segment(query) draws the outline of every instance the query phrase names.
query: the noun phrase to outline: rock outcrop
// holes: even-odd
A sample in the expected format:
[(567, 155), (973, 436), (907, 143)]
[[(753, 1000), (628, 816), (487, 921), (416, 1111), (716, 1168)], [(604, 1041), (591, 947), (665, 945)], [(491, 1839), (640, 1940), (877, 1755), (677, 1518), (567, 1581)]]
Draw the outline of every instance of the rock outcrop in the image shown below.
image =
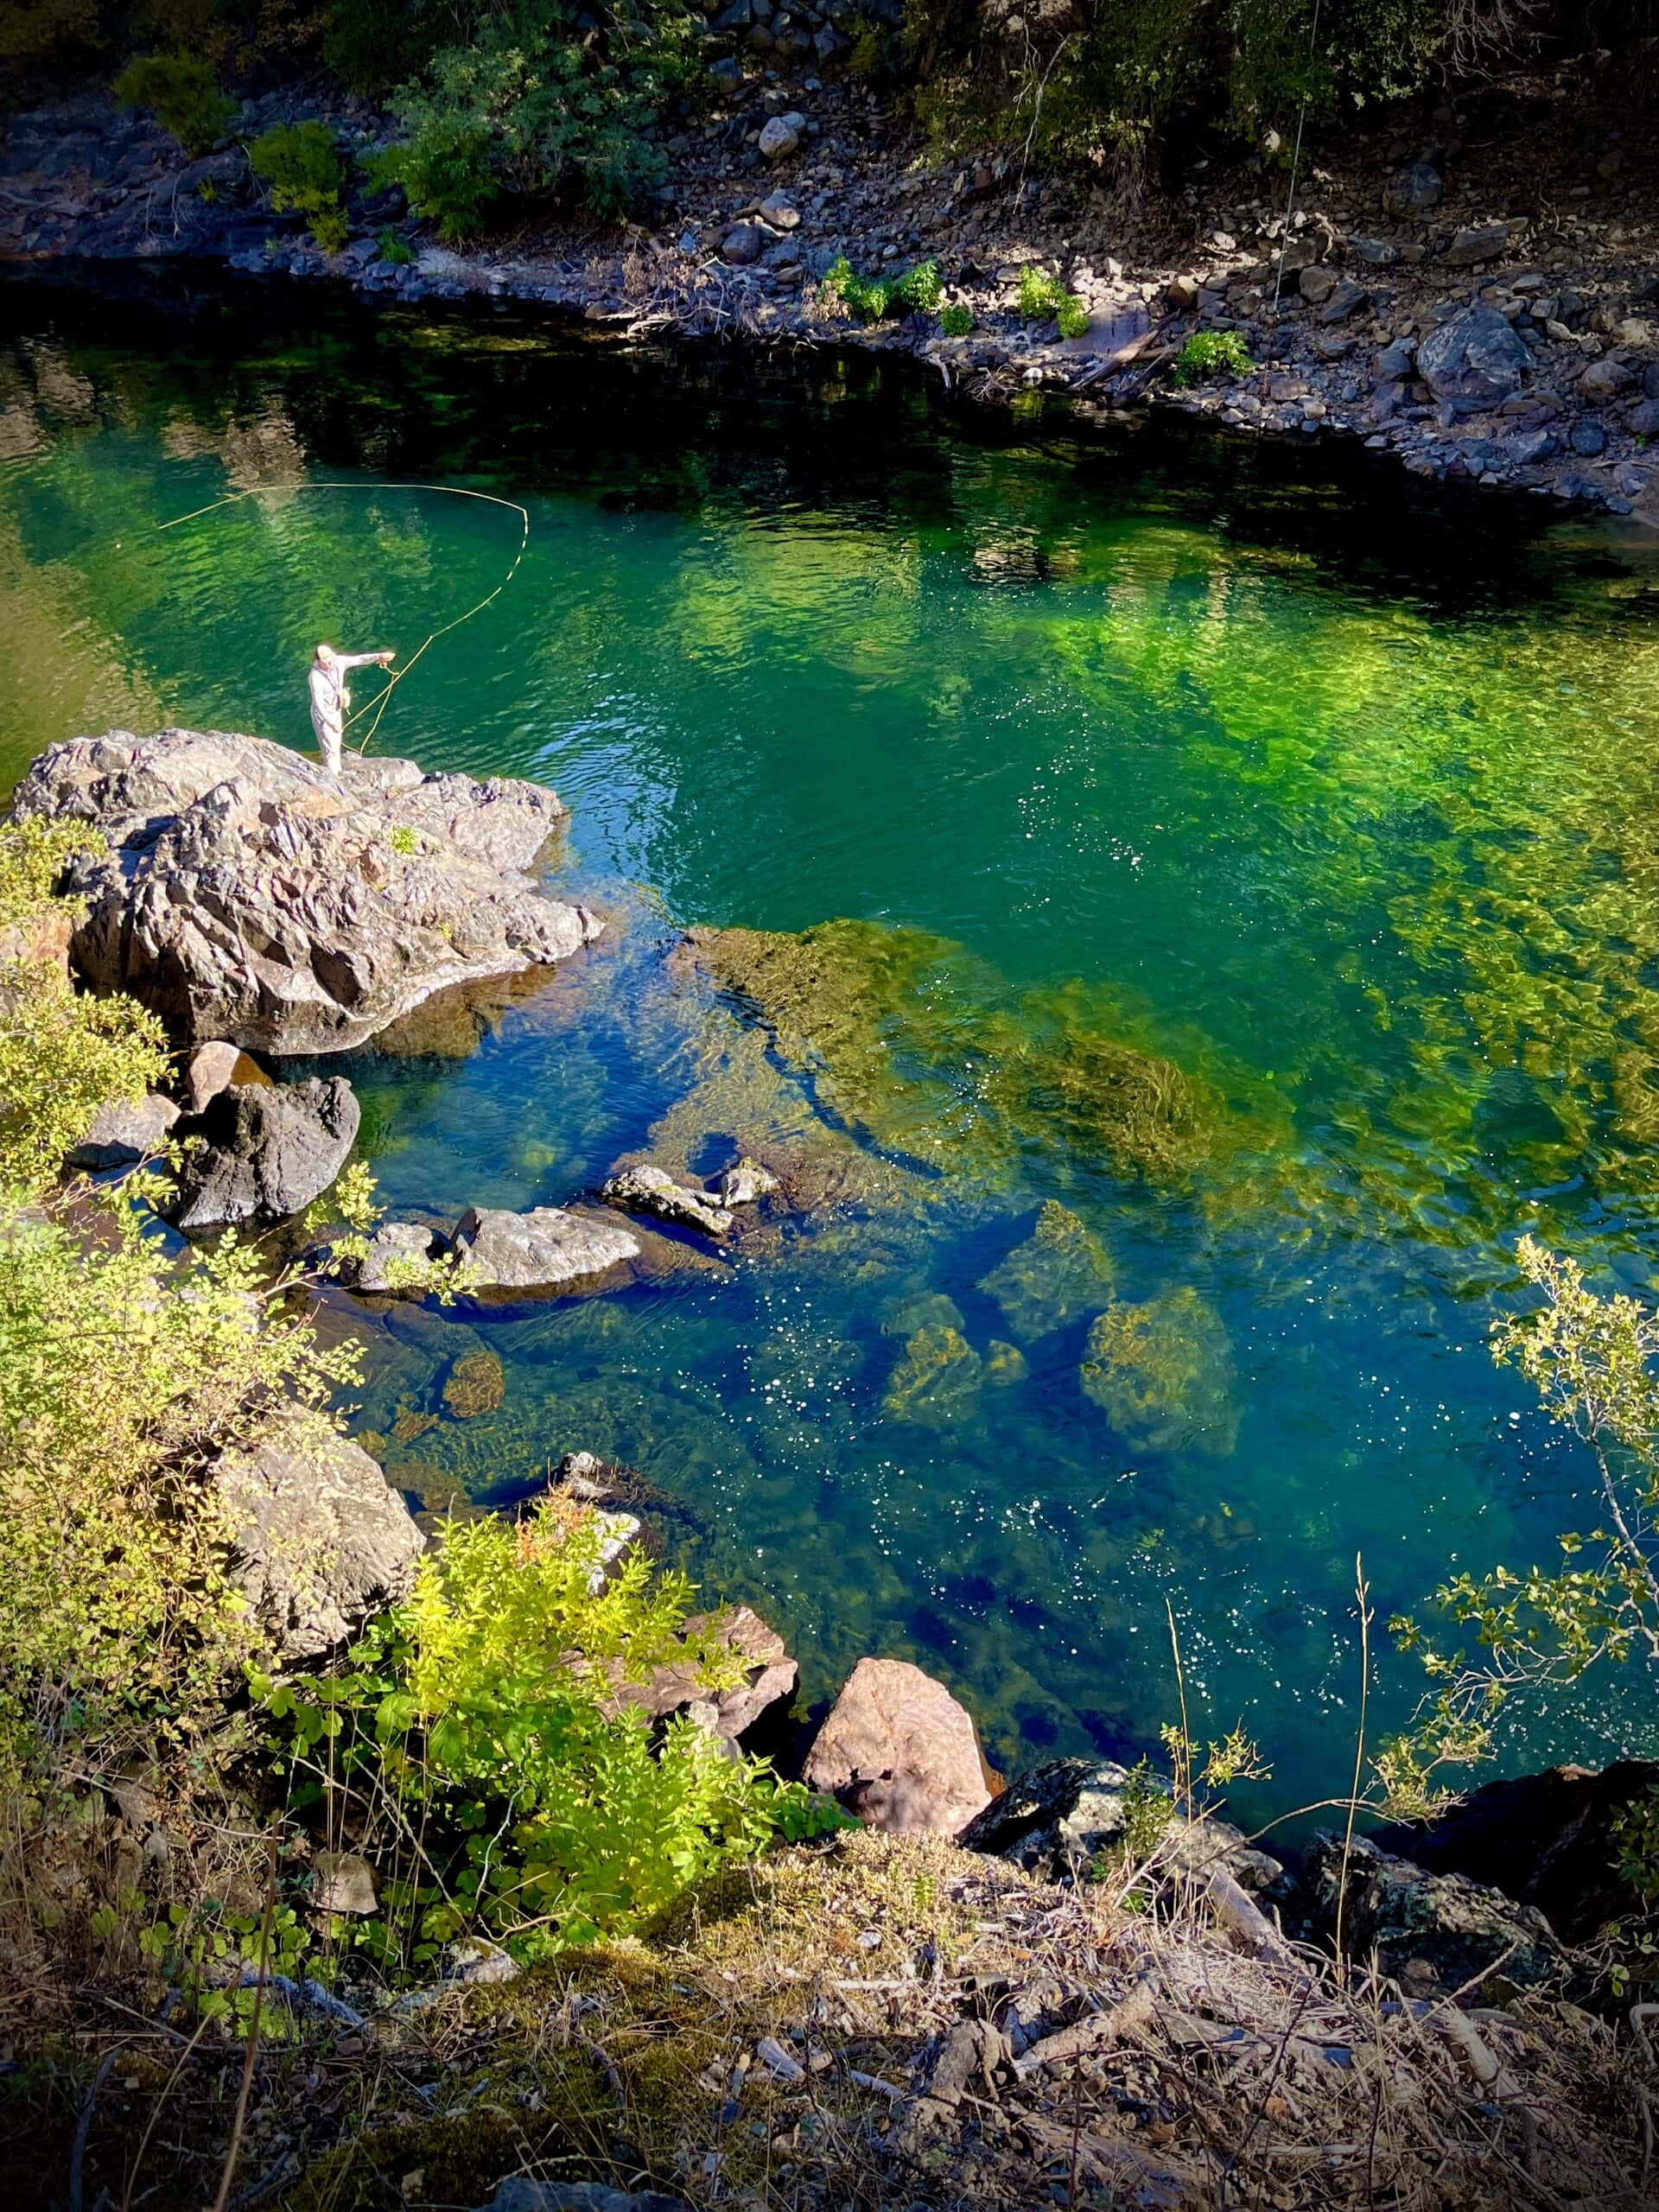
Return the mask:
[(943, 1685), (908, 1662), (867, 1657), (858, 1662), (809, 1752), (801, 1771), (809, 1785), (831, 1794), (867, 1824), (889, 1834), (957, 1835), (990, 1803), (995, 1778), (983, 1758), (972, 1717)]
[[(1345, 1901), (1342, 1922), (1342, 1948), (1353, 1958), (1372, 1958), (1414, 1996), (1484, 1991), (1484, 2002), (1498, 2001), (1504, 1986), (1532, 1987), (1556, 1977), (1567, 1961), (1548, 1920), (1536, 1909), (1459, 1874), (1429, 1874), (1421, 1866), (1384, 1852), (1368, 1839), (1355, 1837), (1346, 1847)], [(1344, 1838), (1321, 1831), (1307, 1851), (1285, 1918), (1317, 1940), (1334, 1940), (1338, 1902), (1344, 1896)]]
[(663, 1169), (647, 1164), (623, 1168), (607, 1178), (601, 1194), (606, 1202), (626, 1211), (645, 1214), (676, 1226), (692, 1229), (721, 1241), (732, 1236), (734, 1225), (727, 1203), (706, 1192), (679, 1183)]
[(772, 1706), (793, 1694), (799, 1676), (797, 1662), (788, 1656), (783, 1639), (749, 1608), (740, 1605), (713, 1616), (689, 1616), (680, 1634), (690, 1643), (710, 1639), (729, 1656), (744, 1662), (742, 1679), (730, 1687), (714, 1690), (702, 1682), (694, 1661), (658, 1667), (644, 1682), (627, 1682), (616, 1669), (613, 1674), (616, 1704), (633, 1707), (656, 1721), (680, 1713), (690, 1714), (724, 1742), (734, 1742)]
[(257, 1084), (230, 1087), (213, 1096), (202, 1115), (174, 1126), (181, 1142), (183, 1164), (175, 1221), (183, 1230), (289, 1218), (324, 1193), (338, 1177), (357, 1135), (360, 1116), (357, 1099), (346, 1078), (336, 1077), (289, 1085)]
[(216, 1040), (276, 1053), (326, 1052), (354, 1047), (442, 988), (564, 959), (600, 931), (590, 912), (539, 895), (525, 873), (566, 811), (551, 791), (523, 781), (424, 774), (412, 761), (349, 758), (340, 777), (282, 746), (245, 734), (171, 729), (146, 739), (119, 731), (53, 746), (34, 763), (14, 798), (15, 817), (86, 822), (102, 831), (109, 849), (76, 860), (69, 887), (87, 902), (72, 945), (73, 964), (95, 990), (126, 991), (158, 1014), (181, 1047)]
[(453, 1239), (468, 1292), (547, 1292), (598, 1277), (639, 1255), (640, 1242), (617, 1219), (597, 1219), (562, 1208), (543, 1207), (519, 1213), (492, 1209), (469, 1209), (458, 1222)]
[(67, 1166), (98, 1172), (131, 1165), (160, 1154), (179, 1118), (180, 1109), (175, 1103), (153, 1092), (137, 1101), (115, 1100), (99, 1109), (84, 1138), (67, 1154)]
[(1460, 1874), (1541, 1910), (1560, 1938), (1573, 1943), (1591, 1941), (1608, 1921), (1629, 1917), (1639, 1903), (1636, 1891), (1619, 1874), (1616, 1823), (1659, 1790), (1659, 1762), (1626, 1759), (1598, 1770), (1570, 1765), (1485, 1784), (1429, 1825), (1405, 1824), (1377, 1833), (1372, 1841), (1416, 1863), (1430, 1874)]
[(309, 1424), (299, 1423), (250, 1452), (228, 1454), (217, 1463), (213, 1480), (231, 1529), (233, 1570), (288, 1661), (313, 1657), (347, 1640), (373, 1613), (409, 1596), (423, 1540), (406, 1506), (368, 1452), (346, 1438), (313, 1433)]
[(957, 1839), (967, 1848), (1006, 1859), (1046, 1881), (1066, 1883), (1083, 1878), (1101, 1853), (1129, 1841), (1139, 1806), (1168, 1803), (1167, 1814), (1144, 1825), (1158, 1830), (1160, 1860), (1196, 1873), (1220, 1865), (1248, 1891), (1262, 1891), (1284, 1873), (1280, 1861), (1251, 1848), (1242, 1830), (1211, 1815), (1189, 1821), (1168, 1802), (1166, 1784), (1113, 1762), (1074, 1758), (1051, 1761), (1021, 1774), (974, 1820)]

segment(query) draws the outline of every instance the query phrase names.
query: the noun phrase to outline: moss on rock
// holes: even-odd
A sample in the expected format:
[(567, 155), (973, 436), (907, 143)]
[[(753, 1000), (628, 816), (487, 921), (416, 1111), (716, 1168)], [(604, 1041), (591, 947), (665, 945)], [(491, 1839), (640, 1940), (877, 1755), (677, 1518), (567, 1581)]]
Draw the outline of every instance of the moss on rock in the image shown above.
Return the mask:
[(982, 1359), (955, 1327), (936, 1324), (919, 1328), (908, 1338), (904, 1355), (895, 1368), (884, 1401), (884, 1410), (892, 1417), (931, 1426), (948, 1427), (972, 1414), (983, 1375)]
[(1133, 1448), (1158, 1452), (1195, 1451), (1227, 1457), (1236, 1446), (1239, 1415), (1232, 1396), (1233, 1369), (1229, 1338), (1218, 1314), (1193, 1288), (1187, 1286), (1142, 1304), (1116, 1303), (1098, 1317), (1090, 1332), (1079, 1376), (1084, 1393), (1104, 1410), (1115, 1430)]
[(493, 1410), (501, 1404), (506, 1391), (502, 1362), (493, 1351), (481, 1350), (464, 1354), (454, 1361), (441, 1393), (446, 1409), (456, 1419), (468, 1419)]
[(1001, 1306), (1013, 1331), (1030, 1341), (1103, 1307), (1112, 1298), (1115, 1282), (1114, 1264), (1101, 1241), (1074, 1212), (1052, 1199), (1043, 1204), (1031, 1235), (978, 1283), (978, 1288)]

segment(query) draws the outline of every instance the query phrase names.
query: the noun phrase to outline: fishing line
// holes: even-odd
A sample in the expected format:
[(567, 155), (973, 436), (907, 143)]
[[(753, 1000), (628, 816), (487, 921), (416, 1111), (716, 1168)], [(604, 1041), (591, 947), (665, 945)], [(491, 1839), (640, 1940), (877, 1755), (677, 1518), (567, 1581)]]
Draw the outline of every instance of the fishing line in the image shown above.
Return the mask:
[(149, 534), (160, 534), (200, 519), (245, 499), (270, 494), (315, 492), (423, 492), (469, 499), (500, 506), (518, 514), (521, 523), (521, 542), (506, 572), (491, 592), (461, 613), (431, 631), (401, 667), (391, 674), (383, 689), (350, 715), (341, 727), (346, 730), (372, 710), (373, 719), (356, 749), (362, 753), (374, 736), (391, 694), (433, 643), (483, 611), (505, 591), (524, 557), (531, 533), (528, 511), (517, 501), (465, 487), (427, 482), (372, 482), (315, 480), (287, 484), (264, 484), (229, 494), (154, 526)]

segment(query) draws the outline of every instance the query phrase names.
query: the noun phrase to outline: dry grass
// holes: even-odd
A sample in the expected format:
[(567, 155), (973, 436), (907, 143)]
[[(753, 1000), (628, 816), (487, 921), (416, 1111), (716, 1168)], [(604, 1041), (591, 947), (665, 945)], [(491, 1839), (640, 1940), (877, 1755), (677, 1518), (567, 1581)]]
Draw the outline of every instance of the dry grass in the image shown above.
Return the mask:
[[(1154, 1914), (1128, 1910), (1110, 1885), (1063, 1891), (941, 1842), (889, 1840), (860, 1832), (705, 1885), (645, 1942), (588, 1951), (500, 1986), (453, 1992), (415, 2006), (363, 1999), (359, 2027), (272, 2001), (253, 2070), (248, 2126), (229, 2200), (328, 2212), (483, 2204), (509, 2171), (670, 2189), (693, 2203), (805, 2212), (810, 2208), (1099, 2204), (1206, 2208), (1398, 2208), (1409, 2212), (1591, 2204), (1605, 2212), (1652, 2203), (1649, 2116), (1659, 2076), (1644, 2039), (1544, 1996), (1496, 2011), (1406, 2004), (1392, 1986), (1305, 1954), (1214, 1906), (1205, 1869), (1172, 1871)], [(11, 2201), (63, 2202), (78, 2131), (82, 2204), (204, 2204), (217, 2188), (245, 2050), (240, 2028), (199, 2025), (108, 1959), (101, 1976), (66, 1982), (58, 2005), (14, 2023), (10, 2110), (0, 2155), (32, 2190)]]

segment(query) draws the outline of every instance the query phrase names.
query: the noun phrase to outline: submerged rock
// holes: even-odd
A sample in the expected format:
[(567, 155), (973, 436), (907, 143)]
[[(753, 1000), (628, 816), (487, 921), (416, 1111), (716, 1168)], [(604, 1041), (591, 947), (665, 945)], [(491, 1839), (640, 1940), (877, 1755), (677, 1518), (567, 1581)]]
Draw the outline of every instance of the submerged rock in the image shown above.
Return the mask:
[(13, 799), (13, 816), (95, 823), (109, 849), (76, 860), (69, 887), (87, 903), (72, 943), (74, 964), (95, 990), (127, 992), (158, 1014), (180, 1045), (217, 1040), (277, 1052), (333, 1052), (355, 1046), (444, 986), (563, 960), (600, 930), (588, 911), (539, 896), (523, 874), (566, 812), (552, 792), (525, 782), (425, 775), (410, 761), (347, 760), (340, 778), (284, 747), (249, 735), (170, 730), (144, 740), (123, 731), (53, 746), (33, 764)]
[(906, 1341), (905, 1354), (893, 1370), (884, 1401), (884, 1411), (891, 1417), (930, 1426), (948, 1427), (966, 1417), (976, 1407), (982, 1376), (982, 1359), (955, 1327), (931, 1325), (917, 1330)]
[(467, 1290), (555, 1290), (603, 1274), (640, 1253), (640, 1242), (617, 1220), (598, 1221), (562, 1208), (543, 1207), (521, 1213), (490, 1209), (470, 1209), (457, 1224), (453, 1242), (465, 1273)]
[(1103, 1409), (1116, 1433), (1134, 1449), (1162, 1452), (1194, 1450), (1224, 1458), (1236, 1446), (1239, 1415), (1232, 1397), (1233, 1371), (1230, 1343), (1224, 1325), (1212, 1307), (1190, 1286), (1142, 1304), (1116, 1303), (1096, 1319), (1090, 1332), (1079, 1373), (1084, 1392)]
[(175, 1133), (184, 1143), (175, 1219), (182, 1230), (289, 1218), (331, 1187), (348, 1157), (360, 1122), (358, 1102), (346, 1079), (338, 1077), (289, 1085), (259, 1084), (232, 1087), (217, 1094), (202, 1115), (176, 1124)]
[(1112, 1300), (1116, 1270), (1101, 1241), (1077, 1215), (1054, 1200), (1043, 1204), (1031, 1236), (978, 1283), (979, 1289), (999, 1304), (1015, 1334), (1031, 1341), (1101, 1309)]
[(246, 1452), (229, 1453), (216, 1464), (213, 1478), (230, 1529), (233, 1571), (287, 1660), (316, 1656), (346, 1641), (376, 1612), (408, 1597), (423, 1540), (400, 1495), (391, 1489), (378, 1465), (356, 1443), (297, 1421), (286, 1432)]
[(827, 1791), (868, 1824), (887, 1834), (957, 1835), (990, 1802), (995, 1777), (983, 1758), (972, 1717), (943, 1685), (908, 1662), (866, 1657), (858, 1662), (807, 1755), (802, 1776), (810, 1787)]
[(734, 1224), (728, 1207), (702, 1191), (684, 1186), (661, 1168), (648, 1164), (624, 1168), (608, 1177), (600, 1194), (605, 1202), (626, 1211), (644, 1213), (674, 1225), (692, 1228), (721, 1241), (733, 1234)]
[(366, 1249), (354, 1269), (353, 1286), (364, 1294), (389, 1294), (418, 1285), (424, 1291), (424, 1274), (410, 1274), (444, 1256), (451, 1249), (448, 1237), (425, 1224), (394, 1221), (381, 1223), (367, 1239)]
[(779, 1179), (759, 1161), (744, 1157), (712, 1178), (711, 1189), (725, 1207), (751, 1206), (781, 1190)]
[(446, 1410), (456, 1419), (468, 1419), (493, 1410), (501, 1404), (505, 1394), (505, 1374), (501, 1360), (493, 1351), (481, 1349), (461, 1354), (454, 1363), (442, 1387), (442, 1396)]

